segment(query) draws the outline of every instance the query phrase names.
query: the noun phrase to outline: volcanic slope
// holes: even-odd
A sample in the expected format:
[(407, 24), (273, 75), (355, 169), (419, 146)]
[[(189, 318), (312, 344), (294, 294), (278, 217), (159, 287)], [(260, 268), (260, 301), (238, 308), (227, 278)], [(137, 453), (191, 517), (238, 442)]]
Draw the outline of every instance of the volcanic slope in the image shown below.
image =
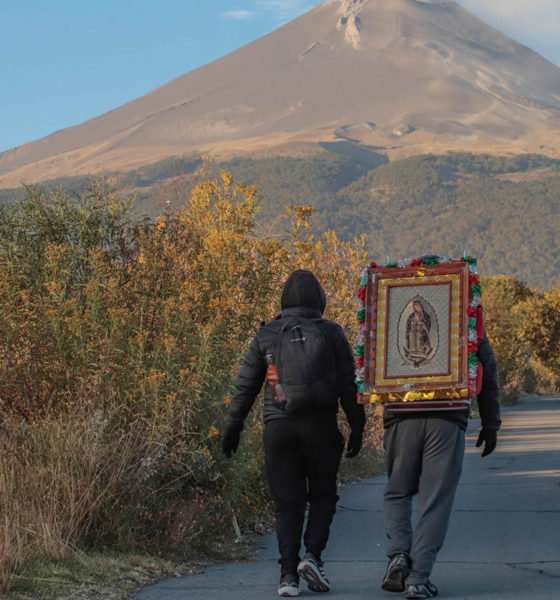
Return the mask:
[(407, 0), (330, 0), (280, 28), (218, 60), (190, 72), (133, 101), (96, 118), (0, 154), (0, 188), (56, 177), (112, 170), (126, 170), (168, 156), (194, 151), (207, 152), (219, 158), (241, 154), (295, 154), (321, 147), (374, 150), (395, 157), (446, 150), (467, 150), (477, 152), (538, 152), (560, 157), (560, 69), (529, 49), (491, 27), (454, 2)]

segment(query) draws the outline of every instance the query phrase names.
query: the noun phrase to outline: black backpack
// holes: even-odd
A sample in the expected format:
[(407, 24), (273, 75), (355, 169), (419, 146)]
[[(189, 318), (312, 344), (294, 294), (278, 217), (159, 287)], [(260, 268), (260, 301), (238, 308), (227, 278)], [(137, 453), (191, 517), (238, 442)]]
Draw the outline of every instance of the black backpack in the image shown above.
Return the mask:
[(320, 325), (323, 319), (290, 318), (280, 329), (273, 346), (273, 360), (277, 368), (280, 383), (287, 398), (285, 410), (290, 413), (318, 412), (336, 409), (338, 396), (336, 366), (333, 346)]

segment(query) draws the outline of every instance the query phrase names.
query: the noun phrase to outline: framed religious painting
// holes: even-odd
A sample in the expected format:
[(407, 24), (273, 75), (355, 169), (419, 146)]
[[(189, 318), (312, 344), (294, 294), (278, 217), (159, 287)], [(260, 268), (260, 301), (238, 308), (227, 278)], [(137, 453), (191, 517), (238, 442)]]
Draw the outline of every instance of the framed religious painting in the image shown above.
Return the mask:
[(477, 323), (480, 310), (480, 287), (474, 258), (446, 261), (433, 257), (429, 259), (417, 259), (380, 267), (373, 263), (364, 270), (359, 295), (360, 335), (356, 349), (357, 377), (361, 402), (423, 402), (427, 408), (441, 408), (441, 402), (447, 402), (448, 407), (464, 408), (466, 400), (476, 393), (478, 362), (476, 352), (482, 327)]

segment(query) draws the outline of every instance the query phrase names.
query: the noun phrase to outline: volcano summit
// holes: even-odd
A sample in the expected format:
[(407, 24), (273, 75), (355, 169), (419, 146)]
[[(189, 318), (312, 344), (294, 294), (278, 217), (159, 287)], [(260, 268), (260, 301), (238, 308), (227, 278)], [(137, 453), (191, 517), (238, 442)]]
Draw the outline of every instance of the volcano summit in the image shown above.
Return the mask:
[(409, 0), (332, 0), (319, 5), (288, 24), (218, 60), (190, 72), (133, 101), (86, 122), (0, 154), (0, 188), (61, 176), (129, 169), (169, 156), (198, 151), (222, 157), (238, 154), (296, 154), (320, 149), (318, 144), (344, 141), (394, 157), (451, 150), (482, 152), (536, 152), (560, 157), (560, 69), (533, 51), (484, 23), (454, 2)]

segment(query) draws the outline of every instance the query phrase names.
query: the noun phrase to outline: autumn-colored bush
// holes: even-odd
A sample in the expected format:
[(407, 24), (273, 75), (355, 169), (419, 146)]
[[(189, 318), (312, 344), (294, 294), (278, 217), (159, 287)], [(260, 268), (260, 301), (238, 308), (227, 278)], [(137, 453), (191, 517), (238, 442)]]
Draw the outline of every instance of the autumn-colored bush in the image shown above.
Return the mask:
[(515, 307), (515, 316), (519, 324), (518, 328), (520, 342), (532, 349), (535, 375), (535, 388), (542, 387), (549, 392), (557, 390), (560, 386), (560, 288), (554, 287), (544, 291), (535, 290), (533, 294)]
[(533, 393), (538, 391), (553, 392), (560, 384), (560, 364), (557, 358), (560, 354), (560, 296), (557, 287), (543, 292), (531, 287), (511, 277), (503, 276), (483, 279), (483, 299), (485, 327), (498, 363), (501, 387), (501, 398), (503, 403), (515, 403), (524, 391)]
[(149, 547), (151, 551), (187, 552), (263, 515), (268, 500), (262, 475), (261, 412), (256, 406), (234, 461), (226, 461), (220, 453), (219, 438), (233, 383), (243, 355), (260, 322), (278, 314), (281, 287), (288, 274), (299, 266), (315, 271), (329, 298), (326, 316), (341, 322), (352, 340), (355, 335), (355, 292), (360, 270), (366, 260), (363, 239), (343, 244), (332, 231), (319, 240), (310, 235), (311, 207), (288, 207), (283, 236), (256, 230), (255, 217), (260, 199), (256, 188), (236, 183), (224, 172), (218, 180), (202, 181), (184, 198), (180, 186), (164, 190), (178, 209), (168, 210), (154, 222), (134, 216), (129, 202), (105, 184), (95, 184), (82, 194), (28, 188), (25, 200), (0, 212), (0, 390), (2, 467), (0, 471), (0, 584), (8, 588), (20, 565), (33, 556), (59, 557), (98, 544), (119, 548)]

